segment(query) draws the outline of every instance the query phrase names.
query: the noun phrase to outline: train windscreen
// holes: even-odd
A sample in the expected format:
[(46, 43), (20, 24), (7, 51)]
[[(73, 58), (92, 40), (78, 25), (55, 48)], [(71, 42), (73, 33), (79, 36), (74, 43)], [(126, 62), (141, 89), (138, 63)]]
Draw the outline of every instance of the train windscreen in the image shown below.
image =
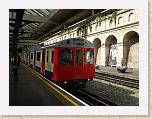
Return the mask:
[(60, 64), (65, 65), (72, 65), (73, 63), (72, 53), (72, 49), (64, 49), (60, 50)]

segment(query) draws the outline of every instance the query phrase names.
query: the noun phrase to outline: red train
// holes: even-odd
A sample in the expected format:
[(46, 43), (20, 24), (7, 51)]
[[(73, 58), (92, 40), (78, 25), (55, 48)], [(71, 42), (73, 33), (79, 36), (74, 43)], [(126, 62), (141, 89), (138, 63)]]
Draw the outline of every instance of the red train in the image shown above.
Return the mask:
[(46, 76), (49, 79), (53, 80), (54, 82), (61, 83), (73, 83), (80, 84), (84, 86), (88, 80), (92, 80), (94, 78), (95, 74), (94, 55), (94, 47), (91, 42), (88, 41), (84, 39), (78, 38), (70, 38), (72, 39), (67, 39), (50, 45), (41, 47), (39, 46), (35, 46), (28, 49), (28, 52), (24, 52), (22, 56), (22, 61), (28, 65), (32, 68)]

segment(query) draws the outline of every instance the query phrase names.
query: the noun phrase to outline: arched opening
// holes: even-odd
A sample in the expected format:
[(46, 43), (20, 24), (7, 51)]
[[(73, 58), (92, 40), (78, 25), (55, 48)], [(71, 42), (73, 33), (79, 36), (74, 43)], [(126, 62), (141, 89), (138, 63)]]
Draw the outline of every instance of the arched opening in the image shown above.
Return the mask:
[(93, 42), (93, 44), (95, 48), (95, 65), (96, 63), (97, 58), (98, 50), (101, 46), (101, 40), (99, 38), (95, 38)]
[(119, 17), (118, 22), (118, 24), (122, 25), (123, 23), (123, 18), (121, 17)]
[(105, 47), (106, 48), (105, 51), (105, 55), (106, 59), (105, 62), (105, 66), (116, 66), (117, 62), (117, 40), (115, 36), (113, 35), (109, 35), (111, 36), (108, 36), (106, 40)]
[(123, 57), (124, 63), (127, 67), (128, 65), (128, 68), (139, 68), (139, 37), (138, 33), (134, 31), (129, 31), (131, 32), (126, 33), (123, 40)]
[(129, 22), (134, 20), (135, 19), (135, 15), (132, 13), (130, 13), (129, 16), (128, 20)]

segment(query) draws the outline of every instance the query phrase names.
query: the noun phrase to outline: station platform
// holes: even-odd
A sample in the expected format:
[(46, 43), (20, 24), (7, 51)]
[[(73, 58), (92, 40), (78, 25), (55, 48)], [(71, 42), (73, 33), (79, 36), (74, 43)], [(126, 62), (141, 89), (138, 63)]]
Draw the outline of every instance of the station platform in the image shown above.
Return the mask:
[(9, 106), (82, 106), (86, 105), (85, 103), (75, 97), (64, 90), (62, 89), (58, 86), (51, 82), (46, 80), (46, 78), (36, 72), (32, 69), (21, 63), (18, 67), (17, 70), (17, 80), (14, 80), (15, 78), (13, 74), (12, 66), (10, 63), (9, 70)]
[(139, 69), (134, 69), (128, 68), (125, 73), (121, 73), (117, 71), (117, 67), (103, 66), (99, 65), (101, 66), (96, 66), (96, 72), (107, 73), (113, 75), (124, 77), (130, 78), (133, 79), (139, 80)]

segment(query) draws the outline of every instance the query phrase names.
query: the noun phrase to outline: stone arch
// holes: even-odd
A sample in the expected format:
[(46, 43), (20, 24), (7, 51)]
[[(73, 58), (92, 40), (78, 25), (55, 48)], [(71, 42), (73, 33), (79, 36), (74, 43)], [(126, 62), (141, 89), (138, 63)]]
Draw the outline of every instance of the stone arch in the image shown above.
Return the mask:
[(101, 46), (101, 40), (99, 38), (95, 38), (93, 41), (93, 44), (95, 48), (95, 64), (97, 59), (98, 50)]
[(123, 39), (123, 55), (124, 65), (128, 66), (130, 68), (139, 68), (139, 34), (137, 32), (133, 31), (130, 31), (126, 33)]
[(113, 35), (111, 35), (107, 37), (105, 44), (105, 58), (106, 56), (105, 62), (105, 66), (112, 66), (117, 64), (117, 60), (116, 62), (117, 58), (116, 53), (117, 55), (116, 51), (117, 53), (117, 40), (115, 36)]

